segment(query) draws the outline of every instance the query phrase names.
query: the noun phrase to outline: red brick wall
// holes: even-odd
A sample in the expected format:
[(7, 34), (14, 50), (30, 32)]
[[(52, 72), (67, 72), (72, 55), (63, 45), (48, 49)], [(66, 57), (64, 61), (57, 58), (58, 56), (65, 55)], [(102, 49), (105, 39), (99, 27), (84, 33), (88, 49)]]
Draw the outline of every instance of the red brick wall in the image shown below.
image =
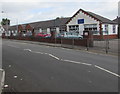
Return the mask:
[(108, 39), (114, 39), (118, 38), (118, 35), (114, 34), (115, 35), (108, 35), (110, 36), (104, 35), (104, 39), (110, 38)]

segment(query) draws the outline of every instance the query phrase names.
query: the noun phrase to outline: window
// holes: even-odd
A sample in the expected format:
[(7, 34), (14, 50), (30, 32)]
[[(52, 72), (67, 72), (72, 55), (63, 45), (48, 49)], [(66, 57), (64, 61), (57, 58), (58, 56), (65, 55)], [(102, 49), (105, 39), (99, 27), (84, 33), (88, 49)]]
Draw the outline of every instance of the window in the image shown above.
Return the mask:
[(85, 24), (84, 26), (84, 30), (87, 31), (97, 31), (97, 24)]
[(108, 24), (104, 25), (104, 29), (103, 33), (106, 34), (108, 34), (108, 25), (106, 25)]
[(42, 29), (42, 32), (45, 34), (47, 34), (47, 29)]
[(113, 25), (113, 33), (115, 33), (116, 29), (115, 25)]
[(75, 32), (79, 31), (79, 25), (73, 25), (69, 26), (69, 31), (72, 32), (74, 31)]
[(55, 30), (56, 32), (56, 28), (54, 27), (49, 29), (51, 30), (50, 31), (54, 32)]
[(108, 34), (108, 25), (107, 24), (103, 27), (105, 28), (103, 32), (104, 34)]
[(95, 34), (98, 34), (99, 32), (97, 30), (97, 24), (85, 24), (84, 26), (84, 30), (87, 31), (92, 31), (94, 35)]
[(105, 31), (109, 32), (108, 31), (108, 25), (105, 25)]
[(61, 33), (63, 32), (66, 31), (66, 26), (63, 25), (59, 27), (60, 34)]

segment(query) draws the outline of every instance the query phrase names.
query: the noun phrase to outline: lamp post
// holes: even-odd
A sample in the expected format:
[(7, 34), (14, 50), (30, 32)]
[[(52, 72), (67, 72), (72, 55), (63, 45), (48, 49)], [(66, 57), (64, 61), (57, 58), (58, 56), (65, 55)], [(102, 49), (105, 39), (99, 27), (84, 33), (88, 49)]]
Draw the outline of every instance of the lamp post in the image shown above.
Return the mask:
[(56, 18), (54, 21), (54, 30), (53, 28), (54, 32), (55, 42), (55, 47), (56, 45)]
[(108, 53), (109, 45), (109, 35), (108, 26), (107, 28), (107, 34), (106, 45), (106, 53)]
[[(1, 11), (1, 22), (3, 21), (3, 15), (2, 14), (4, 14), (4, 11)], [(3, 35), (4, 37), (5, 35), (5, 27), (2, 33)], [(2, 22), (1, 25), (2, 27)]]
[(16, 33), (18, 36), (18, 19), (16, 19), (16, 25), (17, 23), (16, 27), (17, 31)]
[(117, 20), (118, 30), (118, 40), (120, 37), (120, 21), (119, 23), (120, 19), (119, 21), (120, 17), (117, 16)]

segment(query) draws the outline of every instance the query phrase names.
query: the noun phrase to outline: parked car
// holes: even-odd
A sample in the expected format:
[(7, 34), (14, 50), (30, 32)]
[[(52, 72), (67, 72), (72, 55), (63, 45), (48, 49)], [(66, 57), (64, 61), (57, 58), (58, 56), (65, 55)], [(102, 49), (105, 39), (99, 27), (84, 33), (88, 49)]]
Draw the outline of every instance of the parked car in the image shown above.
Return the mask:
[(51, 37), (51, 34), (39, 33), (35, 36), (37, 37), (46, 38)]
[(61, 33), (60, 36), (60, 37), (69, 38), (77, 38), (82, 39), (83, 37), (83, 36), (77, 33), (69, 32), (63, 32), (65, 33)]

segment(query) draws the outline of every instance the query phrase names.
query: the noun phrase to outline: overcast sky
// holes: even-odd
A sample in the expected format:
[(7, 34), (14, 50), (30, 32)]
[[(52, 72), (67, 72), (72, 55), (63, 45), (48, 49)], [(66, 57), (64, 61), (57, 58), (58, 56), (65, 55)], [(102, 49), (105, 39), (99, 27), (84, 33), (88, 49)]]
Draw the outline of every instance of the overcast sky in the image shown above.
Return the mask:
[(11, 21), (11, 25), (17, 24), (21, 24), (26, 23), (40, 21), (53, 19), (57, 17), (71, 17), (81, 8), (86, 11), (90, 11), (112, 20), (116, 18), (118, 15), (118, 1), (120, 1), (120, 0), (0, 0), (0, 11), (3, 11), (5, 12), (3, 13), (0, 12), (0, 19), (4, 17), (4, 18), (6, 17), (10, 19)]

